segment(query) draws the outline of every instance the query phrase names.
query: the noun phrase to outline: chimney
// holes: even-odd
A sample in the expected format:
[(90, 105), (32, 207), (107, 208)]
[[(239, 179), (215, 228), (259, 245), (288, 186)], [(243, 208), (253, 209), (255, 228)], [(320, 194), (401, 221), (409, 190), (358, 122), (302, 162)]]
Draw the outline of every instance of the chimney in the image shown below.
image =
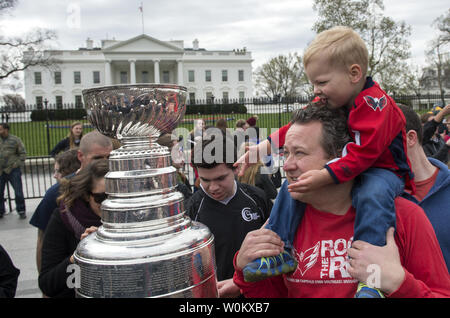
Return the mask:
[(193, 42), (193, 48), (194, 50), (198, 50), (199, 48), (199, 43), (198, 39), (195, 39)]
[(93, 48), (93, 40), (92, 40), (89, 38), (87, 38), (86, 43), (86, 48), (92, 50)]

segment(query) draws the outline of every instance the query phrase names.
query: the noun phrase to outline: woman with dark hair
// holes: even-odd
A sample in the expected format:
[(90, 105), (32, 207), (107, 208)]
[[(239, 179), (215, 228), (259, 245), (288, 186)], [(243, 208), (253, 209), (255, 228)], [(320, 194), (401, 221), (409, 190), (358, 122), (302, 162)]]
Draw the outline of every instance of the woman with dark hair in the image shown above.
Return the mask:
[(71, 273), (67, 273), (67, 267), (74, 262), (73, 255), (83, 233), (92, 226), (97, 227), (101, 225), (101, 203), (106, 198), (104, 177), (108, 171), (108, 160), (104, 159), (93, 161), (93, 162), (83, 169), (75, 176), (69, 180), (65, 179), (61, 180), (61, 194), (58, 198), (58, 202), (59, 208), (55, 210), (46, 229), (44, 239), (42, 250), (42, 260), (41, 271), (39, 277), (39, 286), (43, 293), (50, 297), (75, 297), (74, 290), (69, 288), (66, 283), (68, 277)]
[(66, 138), (62, 139), (51, 151), (50, 154), (53, 158), (54, 157), (60, 152), (65, 151), (71, 149), (77, 148), (83, 135), (83, 124), (80, 122), (73, 122), (71, 125), (69, 132)]

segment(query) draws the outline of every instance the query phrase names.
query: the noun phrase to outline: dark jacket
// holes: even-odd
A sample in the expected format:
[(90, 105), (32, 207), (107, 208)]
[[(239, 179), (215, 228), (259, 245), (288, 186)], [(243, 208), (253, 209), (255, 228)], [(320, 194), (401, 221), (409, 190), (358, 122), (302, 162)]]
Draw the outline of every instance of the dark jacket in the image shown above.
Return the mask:
[(99, 227), (101, 224), (101, 219), (91, 209), (88, 202), (77, 198), (68, 212), (60, 212), (60, 208), (56, 209), (51, 218), (46, 228), (42, 248), (42, 259), (41, 272), (39, 276), (39, 286), (43, 293), (50, 297), (75, 297), (74, 290), (67, 287), (67, 278), (74, 273), (72, 271), (67, 272), (68, 267), (71, 263), (70, 258), (74, 253), (82, 235), (86, 228), (93, 226)]
[(71, 263), (70, 258), (74, 252), (80, 240), (76, 238), (66, 227), (61, 218), (60, 209), (55, 209), (46, 228), (42, 250), (42, 259), (41, 272), (38, 279), (39, 287), (46, 296), (60, 298), (72, 298), (76, 296), (74, 290), (67, 287), (66, 280), (71, 273), (66, 272), (67, 268)]
[(247, 233), (258, 229), (262, 226), (269, 216), (272, 205), (271, 201), (266, 198), (264, 192), (259, 188), (237, 182), (237, 190), (235, 195), (226, 205), (211, 198), (200, 188), (193, 195), (186, 203), (186, 210), (187, 214), (193, 221), (197, 221), (206, 225), (211, 231), (214, 236), (214, 240), (217, 271), (217, 277), (219, 281), (232, 278), (234, 271), (233, 262), (233, 258), (235, 254), (240, 247)]
[[(50, 155), (53, 157), (55, 157), (58, 153), (66, 151), (70, 149), (70, 142), (69, 137), (66, 137), (66, 138), (62, 140), (51, 150)], [(76, 141), (75, 140), (76, 146), (80, 146), (79, 145), (80, 140)]]
[(12, 298), (15, 296), (19, 273), (20, 275), (20, 270), (15, 267), (11, 259), (5, 249), (0, 245), (0, 298)]

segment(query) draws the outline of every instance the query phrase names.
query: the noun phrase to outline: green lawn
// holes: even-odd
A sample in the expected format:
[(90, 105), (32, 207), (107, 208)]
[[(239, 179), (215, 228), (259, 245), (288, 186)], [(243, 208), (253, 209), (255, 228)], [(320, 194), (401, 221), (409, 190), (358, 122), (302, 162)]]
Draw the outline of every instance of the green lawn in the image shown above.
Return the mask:
[[(10, 127), (10, 133), (19, 137), (24, 144), (28, 157), (37, 156), (45, 156), (49, 153), (48, 149), (52, 149), (59, 141), (67, 136), (69, 129), (67, 128), (48, 128), (50, 144), (48, 142), (46, 123), (45, 121), (41, 122), (33, 122), (13, 123), (9, 123)], [(69, 121), (49, 121), (49, 126), (69, 126), (75, 121), (71, 120)], [(84, 128), (85, 133), (93, 129)], [(87, 123), (87, 121), (82, 121), (83, 123)]]

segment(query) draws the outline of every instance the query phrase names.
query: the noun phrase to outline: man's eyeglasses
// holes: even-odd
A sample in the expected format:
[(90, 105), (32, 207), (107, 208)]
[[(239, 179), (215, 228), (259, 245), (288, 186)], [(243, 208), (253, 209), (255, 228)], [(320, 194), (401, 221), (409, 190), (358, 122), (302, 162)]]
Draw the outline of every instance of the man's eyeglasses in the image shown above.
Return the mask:
[(99, 193), (91, 193), (93, 192), (90, 193), (96, 203), (100, 204), (107, 198), (107, 194), (105, 192)]

